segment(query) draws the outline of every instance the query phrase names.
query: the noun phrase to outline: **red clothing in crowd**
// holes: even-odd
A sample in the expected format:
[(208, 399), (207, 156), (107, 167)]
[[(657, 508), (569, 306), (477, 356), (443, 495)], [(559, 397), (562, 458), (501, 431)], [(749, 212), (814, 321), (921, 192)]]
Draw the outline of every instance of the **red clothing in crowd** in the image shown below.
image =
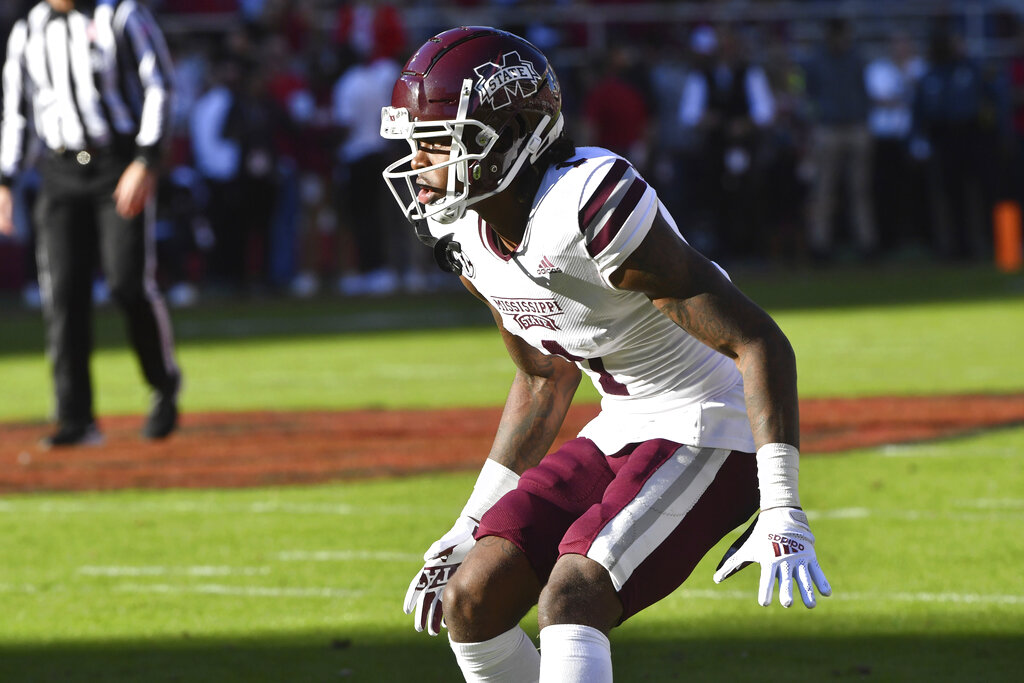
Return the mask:
[(335, 31), (335, 43), (342, 45), (355, 45), (359, 43), (360, 34), (363, 28), (360, 24), (361, 19), (360, 14), (364, 12), (372, 12), (371, 26), (372, 48), (368, 55), (364, 55), (372, 60), (382, 57), (387, 57), (401, 60), (405, 59), (406, 43), (406, 33), (400, 13), (393, 5), (383, 4), (374, 8), (355, 4), (344, 4), (338, 9)]
[(633, 146), (642, 141), (646, 134), (648, 123), (648, 111), (644, 99), (638, 90), (622, 79), (612, 76), (597, 82), (590, 91), (585, 104), (585, 116), (593, 135), (592, 143), (620, 154), (628, 154)]
[[(1024, 93), (1024, 57), (1017, 56), (1010, 59), (1009, 67), (1010, 83), (1011, 89), (1015, 92), (1020, 93)], [(1014, 102), (1012, 106), (1011, 116), (1012, 124), (1014, 131), (1019, 134), (1024, 134), (1024, 103), (1020, 102)]]

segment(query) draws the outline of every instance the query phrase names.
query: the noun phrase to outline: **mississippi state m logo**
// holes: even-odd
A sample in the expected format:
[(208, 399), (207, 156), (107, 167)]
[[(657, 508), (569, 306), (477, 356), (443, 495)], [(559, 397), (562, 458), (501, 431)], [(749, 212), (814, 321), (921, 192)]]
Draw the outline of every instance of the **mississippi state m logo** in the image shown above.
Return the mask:
[(517, 51), (513, 51), (501, 56), (501, 64), (488, 62), (475, 68), (474, 71), (479, 78), (475, 86), (482, 103), (489, 103), (493, 109), (500, 109), (510, 104), (514, 95), (527, 97), (537, 92), (540, 76), (532, 63), (521, 59)]

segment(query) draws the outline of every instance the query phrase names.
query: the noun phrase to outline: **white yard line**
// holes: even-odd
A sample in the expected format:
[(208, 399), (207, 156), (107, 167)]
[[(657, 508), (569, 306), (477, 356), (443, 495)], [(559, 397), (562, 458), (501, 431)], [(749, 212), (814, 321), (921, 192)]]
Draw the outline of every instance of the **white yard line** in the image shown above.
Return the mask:
[(1021, 453), (1019, 448), (996, 448), (972, 447), (968, 449), (945, 445), (925, 444), (893, 444), (880, 447), (879, 451), (883, 457), (894, 458), (922, 458), (951, 457), (962, 458), (966, 455), (974, 457), (980, 456), (1006, 458), (1019, 458)]
[[(194, 594), (278, 598), (343, 598), (364, 596), (366, 591), (329, 587), (275, 587), (216, 584), (123, 583), (112, 586), (113, 590), (130, 593), (149, 594)], [(1024, 606), (1024, 595), (898, 591), (894, 592), (840, 593), (828, 598), (819, 597), (819, 602), (892, 602), (928, 604), (994, 605), (1011, 607)], [(722, 590), (713, 589), (697, 590), (685, 588), (670, 595), (669, 600), (704, 600), (756, 602), (756, 591)], [(59, 592), (65, 595), (74, 592), (71, 586), (59, 584), (48, 584), (44, 592), (32, 584), (0, 584), (0, 593), (24, 595)], [(90, 587), (89, 592), (96, 590)]]
[(1024, 521), (1024, 508), (1019, 512), (1015, 510), (997, 509), (993, 507), (975, 506), (983, 511), (954, 511), (882, 509), (863, 508), (859, 507), (824, 510), (807, 510), (807, 517), (812, 520), (830, 519), (835, 520), (856, 520), (874, 517), (883, 517), (889, 520), (910, 521), (908, 522), (944, 520), (963, 522), (1007, 522)]
[(313, 515), (394, 515), (421, 516), (424, 511), (422, 506), (382, 505), (359, 505), (324, 503), (302, 503), (260, 502), (233, 504), (227, 503), (182, 501), (176, 502), (143, 501), (131, 503), (127, 502), (37, 502), (21, 500), (17, 501), (0, 501), (0, 514), (42, 514), (65, 515), (92, 514), (114, 514), (118, 515), (151, 513), (210, 514), (278, 514)]
[(973, 508), (995, 510), (1001, 510), (1017, 508), (1024, 510), (1024, 498), (1006, 498), (990, 499), (985, 498), (981, 499), (968, 499), (952, 501), (953, 505)]
[(326, 562), (364, 560), (391, 562), (423, 562), (423, 554), (391, 551), (326, 550), (321, 551), (284, 551), (277, 554), (276, 559), (285, 562)]
[(366, 591), (326, 587), (281, 587), (239, 586), (219, 584), (176, 585), (172, 584), (144, 584), (124, 583), (114, 587), (116, 591), (147, 594), (192, 594), (279, 598), (305, 597), (310, 598), (349, 598), (363, 596)]
[(120, 577), (131, 576), (159, 576), (174, 575), (197, 576), (244, 576), (267, 575), (272, 571), (269, 567), (195, 566), (170, 567), (166, 566), (94, 566), (88, 565), (77, 568), (77, 574), (92, 576)]
[[(870, 601), (875, 602), (937, 603), (960, 604), (990, 604), (1004, 606), (1024, 605), (1024, 595), (1000, 595), (953, 593), (949, 592), (937, 593), (924, 592), (866, 593), (848, 593), (840, 592), (831, 597), (817, 596), (819, 603), (831, 601), (850, 602)], [(693, 590), (684, 588), (671, 596), (677, 599), (740, 600), (756, 602), (756, 590), (751, 591)], [(794, 597), (795, 604), (800, 604), (800, 597)], [(777, 597), (772, 598), (777, 602)]]
[[(153, 502), (135, 504), (113, 503), (96, 504), (72, 502), (31, 503), (24, 501), (0, 501), (0, 514), (47, 515), (115, 514), (120, 517), (133, 514), (168, 513), (218, 515), (310, 515), (345, 516), (356, 515), (423, 516), (423, 507), (387, 505), (374, 506), (338, 504), (301, 504), (266, 502), (257, 502), (249, 504), (229, 504), (181, 502), (164, 504)], [(1002, 499), (963, 499), (950, 502), (950, 508), (939, 510), (878, 509), (861, 507), (807, 510), (809, 519), (857, 520), (878, 516), (909, 522), (943, 520), (967, 522), (1024, 522), (1024, 499), (1006, 498)], [(403, 555), (383, 553), (361, 556), (346, 556), (345, 553), (362, 551), (312, 551), (308, 559), (312, 561), (324, 561), (358, 559), (401, 560), (410, 559)], [(283, 558), (287, 561), (297, 560), (299, 556)], [(333, 558), (325, 553), (339, 553)]]

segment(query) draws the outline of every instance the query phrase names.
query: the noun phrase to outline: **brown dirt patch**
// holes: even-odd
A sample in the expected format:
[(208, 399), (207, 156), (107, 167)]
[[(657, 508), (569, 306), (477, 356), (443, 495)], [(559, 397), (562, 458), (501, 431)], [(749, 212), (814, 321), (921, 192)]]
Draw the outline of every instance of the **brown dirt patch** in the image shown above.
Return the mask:
[[(466, 410), (306, 412), (186, 413), (180, 430), (165, 442), (149, 443), (140, 439), (141, 416), (104, 417), (100, 422), (108, 441), (101, 447), (42, 451), (35, 444), (50, 428), (41, 422), (0, 424), (0, 493), (52, 490), (103, 490), (124, 488), (231, 487), (306, 483), (477, 467), (487, 453), (501, 411), (491, 408)], [(1024, 424), (1024, 394), (1012, 395), (913, 397), (808, 400), (801, 403), (803, 452), (825, 453), (857, 448), (941, 438), (1002, 426)], [(572, 408), (559, 438), (570, 438), (597, 412), (597, 406), (580, 406)]]

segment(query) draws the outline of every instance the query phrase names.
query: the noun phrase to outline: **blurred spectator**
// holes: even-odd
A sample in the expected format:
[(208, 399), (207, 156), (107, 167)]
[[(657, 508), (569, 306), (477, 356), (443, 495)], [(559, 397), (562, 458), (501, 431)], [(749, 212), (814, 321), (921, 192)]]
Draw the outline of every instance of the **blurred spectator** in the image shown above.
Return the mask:
[(244, 80), (244, 88), (236, 105), (239, 114), (237, 137), (241, 144), (242, 161), (241, 178), (241, 189), (245, 202), (237, 219), (241, 225), (244, 241), (242, 282), (250, 288), (258, 288), (269, 284), (271, 257), (271, 227), (278, 197), (279, 145), (281, 141), (278, 132), (287, 128), (285, 112), (269, 94), (267, 78), (269, 62), (265, 60), (251, 64)]
[(197, 169), (209, 190), (206, 211), (215, 242), (207, 276), (217, 285), (227, 287), (240, 279), (242, 268), (240, 258), (241, 251), (238, 219), (244, 199), (241, 189), (242, 149), (235, 131), (237, 127), (233, 113), (241, 86), (243, 66), (236, 57), (220, 61), (214, 67), (213, 84), (196, 102), (191, 114), (190, 129), (193, 155)]
[(365, 60), (349, 68), (336, 83), (333, 98), (334, 123), (344, 131), (344, 139), (339, 150), (337, 178), (339, 206), (346, 216), (353, 240), (354, 261), (344, 264), (352, 269), (339, 279), (338, 288), (345, 295), (387, 294), (396, 290), (400, 284), (393, 253), (399, 236), (391, 200), (381, 179), (382, 170), (395, 158), (392, 144), (380, 136), (380, 109), (390, 103), (392, 90), (401, 66), (394, 60), (383, 56)]
[(263, 268), (269, 235), (270, 218), (274, 207), (276, 154), (273, 131), (282, 122), (279, 113), (267, 92), (264, 74), (242, 55), (231, 54), (218, 65), (217, 83), (196, 101), (191, 117), (192, 149), (197, 168), (209, 187), (208, 217), (215, 241), (210, 264), (210, 279), (215, 286), (232, 291), (244, 285), (253, 286), (263, 281), (263, 272), (257, 273), (255, 267)]
[(243, 0), (253, 3), (246, 18), (250, 23), (254, 31), (264, 39), (271, 36), (285, 41), (288, 54), (300, 54), (318, 32), (315, 28), (319, 22), (316, 14), (322, 4), (315, 0)]
[(339, 265), (343, 272), (338, 282), (339, 291), (347, 295), (388, 293), (402, 286), (409, 290), (418, 290), (425, 286), (419, 249), (414, 248), (412, 232), (398, 213), (380, 178), (382, 169), (396, 157), (396, 149), (379, 137), (380, 108), (390, 102), (392, 88), (402, 61), (407, 57), (407, 34), (403, 17), (395, 4), (382, 0), (362, 0), (342, 3), (337, 10), (333, 36), (343, 64), (351, 63), (337, 81), (332, 95), (334, 120), (344, 136), (336, 169), (337, 211), (340, 222), (348, 229), (349, 242), (341, 234), (343, 257)]
[(805, 252), (806, 216), (805, 208), (810, 181), (809, 164), (807, 159), (808, 137), (808, 119), (805, 72), (790, 53), (790, 43), (783, 35), (774, 35), (768, 44), (765, 71), (775, 102), (775, 115), (773, 124), (766, 129), (762, 163), (764, 179), (763, 202), (763, 222), (768, 243), (767, 254), (772, 263), (799, 260)]
[(407, 41), (404, 23), (400, 14), (393, 4), (379, 0), (353, 2), (343, 1), (337, 11), (334, 36), (335, 43), (348, 49), (354, 58), (360, 60), (372, 60), (382, 57), (394, 59), (403, 59)]
[(716, 238), (709, 251), (736, 257), (763, 257), (765, 233), (761, 226), (760, 187), (763, 180), (760, 155), (764, 129), (773, 121), (775, 104), (765, 73), (761, 67), (747, 60), (738, 37), (730, 26), (724, 26), (716, 33), (706, 26), (696, 29), (693, 36), (694, 52), (702, 56), (687, 76), (679, 108), (681, 126), (695, 131), (697, 136), (699, 167), (693, 177), (703, 179), (697, 190), (699, 225), (707, 225)]
[[(679, 106), (682, 96), (683, 87), (689, 68), (684, 42), (671, 35), (666, 41), (648, 46), (648, 62), (650, 70), (650, 82), (653, 106), (655, 144), (652, 148), (651, 168), (659, 187), (666, 188), (661, 198), (679, 224), (689, 224), (689, 209), (694, 197), (691, 177), (687, 175), (687, 155), (691, 154), (694, 145), (692, 132), (679, 124)], [(568, 72), (568, 68), (558, 69), (558, 73)]]
[(642, 172), (646, 172), (648, 123), (650, 116), (644, 96), (644, 90), (628, 73), (634, 66), (632, 51), (624, 46), (612, 46), (608, 51), (600, 78), (590, 88), (584, 103), (584, 116), (588, 143), (605, 148), (630, 159)]
[(978, 66), (964, 55), (962, 43), (944, 22), (931, 34), (929, 46), (929, 67), (919, 82), (914, 103), (914, 124), (916, 133), (926, 141), (931, 152), (932, 194), (936, 207), (936, 225), (935, 246), (941, 256), (954, 260), (968, 260), (982, 255), (987, 243), (984, 178), (990, 150), (985, 144), (982, 121), (986, 108), (992, 106), (993, 92)]
[(198, 299), (199, 266), (204, 251), (213, 244), (205, 218), (204, 208), (207, 201), (205, 185), (197, 172), (189, 166), (180, 165), (161, 175), (158, 193), (157, 213), (155, 233), (158, 263), (158, 283), (165, 289), (168, 303), (177, 308), (192, 306)]
[(844, 173), (847, 181), (846, 204), (851, 213), (854, 243), (862, 257), (875, 255), (878, 243), (870, 186), (871, 142), (867, 127), (868, 101), (864, 80), (864, 64), (852, 39), (850, 26), (845, 19), (832, 19), (827, 22), (825, 44), (807, 66), (807, 90), (813, 109), (812, 151), (815, 177), (811, 200), (808, 245), (815, 261), (828, 261), (834, 257), (834, 233), (839, 184)]
[(917, 53), (914, 44), (908, 35), (898, 32), (891, 39), (884, 54), (870, 62), (866, 67), (865, 80), (870, 106), (868, 122), (873, 144), (872, 188), (881, 248), (887, 251), (907, 249), (926, 245), (926, 237), (918, 228), (923, 227), (924, 221), (915, 219), (915, 213), (921, 216), (925, 197), (920, 191), (922, 174), (910, 148), (913, 97), (916, 86), (926, 67), (924, 60)]
[(186, 36), (169, 45), (174, 63), (175, 96), (172, 104), (171, 115), (173, 123), (171, 156), (174, 162), (182, 162), (187, 155), (187, 142), (191, 113), (209, 78), (210, 63), (208, 38)]
[(1024, 207), (1024, 17), (1017, 17), (1013, 23), (1013, 51), (1006, 64), (1006, 70), (1009, 128), (1012, 138), (1010, 148), (1011, 160), (1007, 195)]
[(287, 113), (288, 125), (276, 131), (281, 156), (278, 166), (280, 183), (272, 237), (271, 270), (274, 284), (288, 286), (292, 294), (302, 297), (314, 295), (320, 287), (319, 274), (337, 268), (333, 254), (337, 251), (328, 241), (336, 237), (337, 221), (330, 191), (330, 181), (337, 135), (331, 112), (331, 82), (318, 66), (322, 64), (318, 59), (312, 63), (289, 51), (287, 42), (283, 37), (274, 35), (266, 43), (267, 64), (269, 69), (268, 90), (280, 109)]
[[(995, 13), (984, 9), (983, 54), (1007, 57), (990, 62), (1004, 78), (1006, 144), (995, 148), (994, 94), (982, 68), (963, 57), (962, 46), (931, 46), (935, 54), (947, 53), (921, 82), (926, 66), (907, 36), (925, 29), (925, 15), (827, 22), (828, 46), (807, 60), (805, 21), (732, 21), (695, 30), (678, 22), (627, 21), (613, 31), (595, 15), (574, 17), (532, 12), (553, 5), (549, 0), (454, 0), (450, 5), (498, 12), (550, 55), (569, 97), (565, 116), (586, 122), (578, 142), (600, 144), (629, 156), (669, 191), (662, 197), (696, 246), (714, 256), (781, 259), (808, 249), (822, 260), (843, 254), (849, 240), (858, 253), (916, 254), (925, 244), (948, 257), (973, 258), (987, 249), (988, 185), (1024, 201), (1024, 21), (993, 25)], [(348, 293), (367, 291), (365, 274), (382, 270), (374, 290), (391, 291), (405, 274), (414, 288), (418, 273), (406, 251), (408, 232), (390, 202), (364, 199), (378, 176), (358, 140), (376, 140), (377, 108), (335, 91), (370, 93), (376, 59), (405, 60), (410, 29), (422, 36), (430, 27), (404, 24), (411, 16), (422, 22), (431, 3), (378, 0), (147, 0), (165, 12), (177, 13), (170, 41), (176, 67), (175, 128), (161, 201), (159, 239), (161, 285), (198, 284), (204, 276), (224, 286), (265, 281), (300, 295), (313, 295), (322, 282), (340, 283)], [(7, 244), (0, 285), (18, 286), (25, 268), (12, 269), (28, 243)], [(0, 37), (5, 36), (14, 16), (36, 0), (5, 0), (0, 3)], [(863, 67), (858, 47), (881, 55)], [(851, 44), (854, 26), (873, 43)], [(823, 17), (847, 14), (822, 2)], [(592, 0), (584, 4), (627, 5), (623, 0)], [(606, 55), (599, 74), (591, 71), (596, 56)], [(959, 30), (968, 28), (964, 12), (956, 12)], [(752, 31), (763, 31), (770, 40), (751, 40)], [(747, 58), (739, 35), (755, 50)]]

